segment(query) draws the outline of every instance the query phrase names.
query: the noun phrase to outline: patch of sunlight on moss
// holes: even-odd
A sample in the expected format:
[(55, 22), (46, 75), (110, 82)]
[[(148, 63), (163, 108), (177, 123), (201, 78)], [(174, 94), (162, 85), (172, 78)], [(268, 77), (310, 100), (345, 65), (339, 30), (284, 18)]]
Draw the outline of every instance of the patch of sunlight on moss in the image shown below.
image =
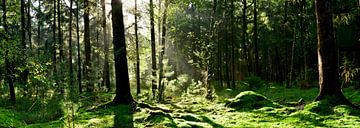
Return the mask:
[(340, 106), (335, 106), (334, 109), (333, 108), (335, 114), (338, 115), (351, 115), (358, 116), (359, 118), (360, 114), (360, 110), (351, 108), (351, 107), (344, 105), (338, 105)]
[(260, 94), (256, 93), (252, 91), (244, 91), (239, 94), (234, 98), (228, 100), (225, 105), (229, 107), (233, 108), (237, 110), (242, 110), (240, 109), (247, 110), (258, 109), (264, 107), (272, 107), (279, 108), (282, 106), (268, 99), (264, 96)]
[(319, 114), (320, 115), (326, 115), (333, 114), (333, 111), (327, 100), (321, 100), (323, 101), (319, 101), (313, 102), (305, 106), (304, 109), (306, 111), (308, 111)]

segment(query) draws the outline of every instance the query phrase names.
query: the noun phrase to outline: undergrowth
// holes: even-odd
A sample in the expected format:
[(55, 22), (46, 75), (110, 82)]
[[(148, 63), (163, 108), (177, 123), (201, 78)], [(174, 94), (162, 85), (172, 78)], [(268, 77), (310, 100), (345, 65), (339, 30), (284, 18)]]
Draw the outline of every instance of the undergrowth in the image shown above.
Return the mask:
[[(138, 102), (146, 105), (140, 105), (135, 109), (125, 105), (104, 107), (95, 107), (105, 104), (113, 98), (113, 94), (104, 93), (100, 93), (92, 100), (86, 98), (72, 103), (78, 106), (75, 111), (73, 121), (69, 120), (69, 113), (64, 107), (68, 104), (62, 101), (54, 102), (49, 99), (45, 109), (41, 109), (40, 104), (31, 104), (24, 100), (18, 102), (24, 102), (25, 106), (7, 107), (3, 105), (0, 108), (0, 127), (72, 127), (87, 128), (92, 127), (94, 128), (103, 127), (185, 127), (189, 128), (196, 127), (214, 128), (231, 127), (355, 127), (360, 126), (360, 111), (343, 105), (331, 107), (325, 102), (312, 102), (313, 98), (317, 95), (319, 89), (313, 88), (307, 89), (287, 88), (270, 84), (265, 88), (259, 89), (255, 92), (249, 91), (241, 92), (229, 89), (218, 92), (216, 98), (212, 100), (205, 99), (204, 96), (197, 96), (191, 93), (167, 101), (161, 104), (155, 102), (139, 101)], [(353, 102), (360, 102), (360, 96), (357, 91), (350, 87), (343, 90), (345, 95)], [(287, 103), (297, 101), (302, 98), (305, 102), (304, 111), (294, 106), (287, 106)], [(41, 110), (45, 110), (45, 115), (41, 115)], [(28, 106), (33, 106), (30, 110)], [(83, 106), (93, 106), (91, 107), (81, 107)], [(44, 120), (39, 118), (44, 116)], [(60, 116), (55, 113), (59, 112)]]

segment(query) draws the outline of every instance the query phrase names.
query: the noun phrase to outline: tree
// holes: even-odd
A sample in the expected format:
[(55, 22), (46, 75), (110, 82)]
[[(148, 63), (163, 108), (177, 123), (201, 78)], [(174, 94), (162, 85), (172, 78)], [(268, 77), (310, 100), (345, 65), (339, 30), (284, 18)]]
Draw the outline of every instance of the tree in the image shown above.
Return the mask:
[(84, 72), (84, 77), (86, 81), (86, 86), (87, 92), (93, 92), (94, 87), (93, 86), (93, 82), (92, 84), (90, 75), (91, 71), (91, 50), (90, 37), (89, 20), (89, 15), (90, 9), (89, 2), (88, 0), (84, 0), (84, 10), (85, 8), (84, 15), (84, 37), (85, 51), (85, 55)]
[(104, 52), (105, 56), (104, 60), (103, 77), (103, 83), (109, 92), (111, 90), (110, 81), (109, 63), (109, 59), (108, 61), (109, 55), (109, 47), (107, 33), (108, 29), (107, 31), (106, 18), (106, 11), (105, 0), (101, 0), (102, 12), (102, 24), (103, 30)]
[(156, 56), (155, 41), (155, 37), (154, 20), (154, 9), (153, 0), (150, 0), (149, 7), (150, 5), (150, 25), (151, 29), (150, 27), (151, 35), (151, 47), (152, 55), (151, 53), (152, 63), (152, 77), (153, 75), (152, 84), (152, 88), (153, 96), (155, 99), (155, 93), (157, 88), (155, 79), (153, 78), (156, 78)]
[(112, 13), (113, 35), (114, 56), (115, 62), (115, 67), (116, 89), (116, 95), (112, 102), (115, 104), (129, 104), (133, 103), (133, 99), (130, 90), (129, 76), (127, 62), (126, 52), (125, 31), (123, 17), (121, 0), (112, 0), (111, 7), (112, 5)]
[(247, 4), (247, 0), (242, 0), (243, 7), (242, 10), (242, 14), (243, 12), (242, 17), (242, 41), (243, 55), (246, 62), (246, 66), (247, 68), (249, 67), (248, 60), (247, 44), (247, 37), (246, 39), (247, 35), (247, 8), (248, 8)]
[(78, 82), (79, 92), (81, 95), (82, 91), (82, 78), (81, 71), (82, 73), (81, 63), (81, 59), (80, 44), (79, 26), (79, 11), (80, 13), (79, 8), (80, 10), (79, 5), (79, 0), (77, 0), (76, 4), (77, 8), (76, 15), (76, 25), (77, 41), (77, 60), (78, 70), (77, 74)]
[(257, 28), (258, 29), (257, 25), (258, 27), (257, 18), (257, 0), (253, 0), (254, 8), (254, 26), (253, 30), (254, 28), (253, 32), (254, 44), (255, 64), (255, 74), (259, 76), (260, 76), (259, 58), (258, 42), (258, 34), (257, 30), (258, 32)]
[(140, 87), (140, 65), (139, 50), (139, 46), (138, 31), (138, 13), (137, 4), (137, 0), (135, 0), (135, 17), (134, 15), (135, 19), (135, 35), (136, 51), (136, 81), (137, 91), (137, 95), (139, 95), (141, 91), (139, 90), (141, 90)]
[(160, 103), (163, 99), (163, 94), (165, 89), (164, 88), (164, 84), (163, 80), (164, 74), (164, 65), (162, 61), (163, 61), (164, 56), (165, 52), (166, 32), (166, 27), (167, 13), (168, 3), (169, 5), (168, 0), (165, 0), (165, 7), (163, 15), (162, 28), (162, 36), (161, 49), (159, 61), (159, 70), (160, 68), (159, 75), (159, 81), (158, 86), (159, 84), (159, 91), (158, 100)]
[[(13, 78), (13, 68), (10, 62), (8, 54), (8, 50), (6, 48), (5, 50), (5, 64), (7, 75), (6, 73), (6, 78), (9, 85), (10, 100), (14, 103), (16, 102), (15, 92)], [(7, 18), (7, 14), (6, 16), (7, 11), (6, 4), (6, 0), (2, 0), (3, 17), (3, 25), (5, 33), (5, 42), (9, 41), (8, 40), (8, 35)]]
[(58, 79), (56, 78), (57, 76), (57, 60), (56, 55), (57, 57), (56, 42), (56, 0), (53, 0), (53, 14), (54, 12), (53, 19), (53, 28), (52, 33), (53, 31), (53, 49), (52, 47), (53, 54), (52, 63), (53, 61), (52, 65), (53, 63), (52, 67), (53, 65), (53, 76), (55, 77), (56, 85), (59, 85)]
[(73, 10), (73, 0), (70, 0), (70, 8), (69, 12), (70, 10), (69, 15), (70, 15), (69, 18), (70, 16), (69, 23), (69, 56), (68, 54), (69, 58), (69, 73), (70, 85), (72, 88), (73, 84), (73, 71), (72, 56), (72, 26), (73, 14), (72, 16)]
[[(63, 45), (62, 32), (61, 28), (62, 30), (61, 19), (61, 0), (58, 0), (57, 3), (57, 11), (58, 9), (57, 13), (58, 17), (57, 16), (58, 20), (58, 27), (57, 31), (58, 30), (59, 52), (59, 71), (57, 80), (63, 81), (63, 72), (62, 68), (63, 58), (64, 54), (63, 56)], [(63, 85), (59, 84), (58, 85), (60, 89), (60, 93), (62, 94), (64, 93), (64, 89)]]
[(31, 14), (30, 10), (31, 12), (30, 8), (31, 10), (31, 0), (28, 0), (27, 3), (27, 19), (28, 17), (27, 22), (27, 26), (28, 36), (29, 46), (32, 53), (32, 43), (31, 36), (32, 38), (31, 24), (31, 20), (32, 20), (31, 16), (30, 12)]
[(317, 24), (317, 28), (318, 50), (318, 59), (319, 81), (320, 91), (316, 99), (317, 101), (329, 99), (333, 101), (334, 104), (344, 104), (353, 106), (345, 97), (342, 92), (342, 90), (339, 81), (339, 73), (338, 60), (336, 51), (336, 44), (334, 38), (333, 27), (332, 12), (331, 1), (325, 0), (315, 0), (315, 5)]

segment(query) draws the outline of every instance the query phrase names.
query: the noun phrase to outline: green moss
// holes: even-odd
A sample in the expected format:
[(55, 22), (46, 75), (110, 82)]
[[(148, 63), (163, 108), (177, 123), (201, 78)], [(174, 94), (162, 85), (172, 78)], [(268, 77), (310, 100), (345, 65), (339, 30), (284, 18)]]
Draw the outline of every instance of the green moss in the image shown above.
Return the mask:
[(17, 127), (22, 126), (24, 125), (20, 118), (21, 116), (20, 114), (14, 111), (2, 108), (0, 108), (0, 127)]
[(328, 115), (333, 114), (333, 111), (330, 103), (326, 100), (321, 100), (323, 101), (317, 101), (309, 104), (304, 107), (304, 110), (307, 111), (308, 111), (319, 114), (320, 115)]
[(274, 107), (278, 108), (281, 107), (280, 105), (268, 99), (264, 96), (259, 94), (252, 91), (244, 91), (246, 92), (242, 92), (239, 94), (234, 98), (228, 100), (225, 105), (229, 107), (234, 108), (238, 110), (243, 109), (243, 110), (247, 110), (258, 109), (264, 107)]
[(340, 106), (335, 106), (333, 109), (334, 113), (337, 115), (342, 115), (340, 116), (349, 115), (358, 116), (359, 118), (360, 114), (360, 110), (359, 109), (355, 109), (345, 105), (338, 105)]

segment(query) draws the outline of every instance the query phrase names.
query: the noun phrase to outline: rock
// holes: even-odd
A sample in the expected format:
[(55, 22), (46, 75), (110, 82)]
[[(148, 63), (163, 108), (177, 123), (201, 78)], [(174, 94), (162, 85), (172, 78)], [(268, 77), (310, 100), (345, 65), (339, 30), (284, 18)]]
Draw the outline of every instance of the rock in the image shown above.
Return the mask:
[(278, 108), (282, 106), (268, 99), (264, 96), (260, 94), (256, 93), (252, 91), (244, 91), (239, 94), (234, 98), (230, 99), (226, 102), (225, 106), (236, 109), (236, 110), (245, 109), (245, 110), (248, 109), (252, 110), (253, 109), (258, 109), (264, 107), (271, 107)]

